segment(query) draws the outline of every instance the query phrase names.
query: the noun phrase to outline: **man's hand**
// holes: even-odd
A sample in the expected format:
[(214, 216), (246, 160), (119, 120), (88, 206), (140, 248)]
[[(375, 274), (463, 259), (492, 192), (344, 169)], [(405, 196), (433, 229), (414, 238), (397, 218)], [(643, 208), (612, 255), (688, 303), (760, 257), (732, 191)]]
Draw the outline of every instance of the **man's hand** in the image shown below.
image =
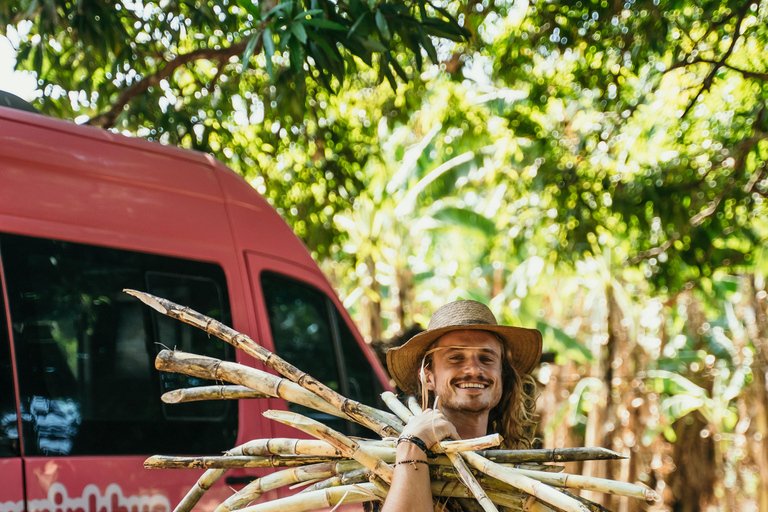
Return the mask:
[(458, 440), (460, 438), (453, 424), (448, 421), (441, 411), (429, 408), (424, 410), (421, 414), (415, 415), (404, 428), (402, 434), (414, 436), (420, 438), (426, 445), (430, 449), (439, 442), (447, 438)]

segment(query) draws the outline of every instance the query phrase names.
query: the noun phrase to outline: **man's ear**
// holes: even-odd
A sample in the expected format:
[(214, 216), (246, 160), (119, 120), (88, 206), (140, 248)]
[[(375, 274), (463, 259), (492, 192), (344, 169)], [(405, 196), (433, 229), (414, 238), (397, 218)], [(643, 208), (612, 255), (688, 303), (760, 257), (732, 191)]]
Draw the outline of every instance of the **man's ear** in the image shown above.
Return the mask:
[(433, 373), (429, 370), (430, 369), (425, 368), (424, 373), (426, 385), (427, 390), (432, 391), (436, 390), (435, 389), (435, 381)]

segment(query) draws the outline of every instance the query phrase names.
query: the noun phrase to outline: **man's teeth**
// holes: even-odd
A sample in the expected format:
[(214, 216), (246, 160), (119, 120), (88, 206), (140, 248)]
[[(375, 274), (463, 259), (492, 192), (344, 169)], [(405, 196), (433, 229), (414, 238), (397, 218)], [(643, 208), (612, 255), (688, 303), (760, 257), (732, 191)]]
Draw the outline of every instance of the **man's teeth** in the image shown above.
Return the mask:
[(459, 386), (458, 387), (462, 389), (472, 388), (483, 389), (487, 387), (487, 385), (476, 383), (461, 383), (457, 385)]

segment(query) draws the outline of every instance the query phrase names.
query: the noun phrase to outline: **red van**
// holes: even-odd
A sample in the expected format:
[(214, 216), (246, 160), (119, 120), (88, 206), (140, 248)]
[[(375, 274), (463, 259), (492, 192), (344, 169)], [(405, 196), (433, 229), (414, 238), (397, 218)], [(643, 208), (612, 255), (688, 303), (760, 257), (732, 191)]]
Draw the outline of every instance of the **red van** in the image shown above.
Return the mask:
[[(165, 318), (120, 291), (125, 288), (141, 289), (193, 308), (236, 328), (345, 395), (374, 406), (382, 389), (389, 387), (383, 368), (362, 339), (330, 286), (306, 250), (282, 219), (242, 178), (208, 155), (164, 146), (0, 106), (0, 434), (0, 512), (170, 512), (202, 472), (190, 470), (144, 470), (142, 462), (150, 454), (216, 454), (254, 438), (298, 436), (297, 431), (262, 418), (263, 410), (289, 407), (281, 400), (213, 401), (166, 406), (159, 398), (167, 390), (206, 384), (200, 379), (156, 372), (153, 363), (156, 353), (166, 346), (264, 368), (226, 344), (184, 324)], [(256, 470), (231, 470), (203, 499), (196, 510), (210, 510), (260, 472)], [(362, 434), (356, 426), (323, 416), (322, 421), (350, 434)]]

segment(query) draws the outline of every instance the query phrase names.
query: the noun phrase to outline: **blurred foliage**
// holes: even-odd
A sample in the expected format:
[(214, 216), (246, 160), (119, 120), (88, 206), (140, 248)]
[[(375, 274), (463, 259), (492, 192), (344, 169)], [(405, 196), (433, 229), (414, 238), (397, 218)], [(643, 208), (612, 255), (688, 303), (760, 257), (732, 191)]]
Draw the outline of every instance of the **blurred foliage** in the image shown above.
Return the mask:
[(438, 2), (292, 2), (256, 5), (220, 2), (86, 2), (13, 0), (0, 6), (0, 21), (19, 36), (19, 67), (36, 72), (41, 92), (36, 102), (45, 112), (170, 144), (211, 152), (247, 178), (300, 235), (335, 286), (369, 342), (393, 336), (417, 322), (425, 326), (432, 310), (450, 299), (473, 298), (488, 302), (501, 321), (539, 327), (555, 360), (540, 366), (542, 435), (546, 445), (599, 444), (633, 455), (625, 471), (584, 464), (583, 473), (643, 481), (664, 495), (664, 503), (622, 505), (624, 510), (693, 510), (716, 504), (723, 508), (768, 510), (768, 472), (766, 369), (768, 358), (766, 214), (768, 139), (768, 1), (708, 0), (445, 0)]

